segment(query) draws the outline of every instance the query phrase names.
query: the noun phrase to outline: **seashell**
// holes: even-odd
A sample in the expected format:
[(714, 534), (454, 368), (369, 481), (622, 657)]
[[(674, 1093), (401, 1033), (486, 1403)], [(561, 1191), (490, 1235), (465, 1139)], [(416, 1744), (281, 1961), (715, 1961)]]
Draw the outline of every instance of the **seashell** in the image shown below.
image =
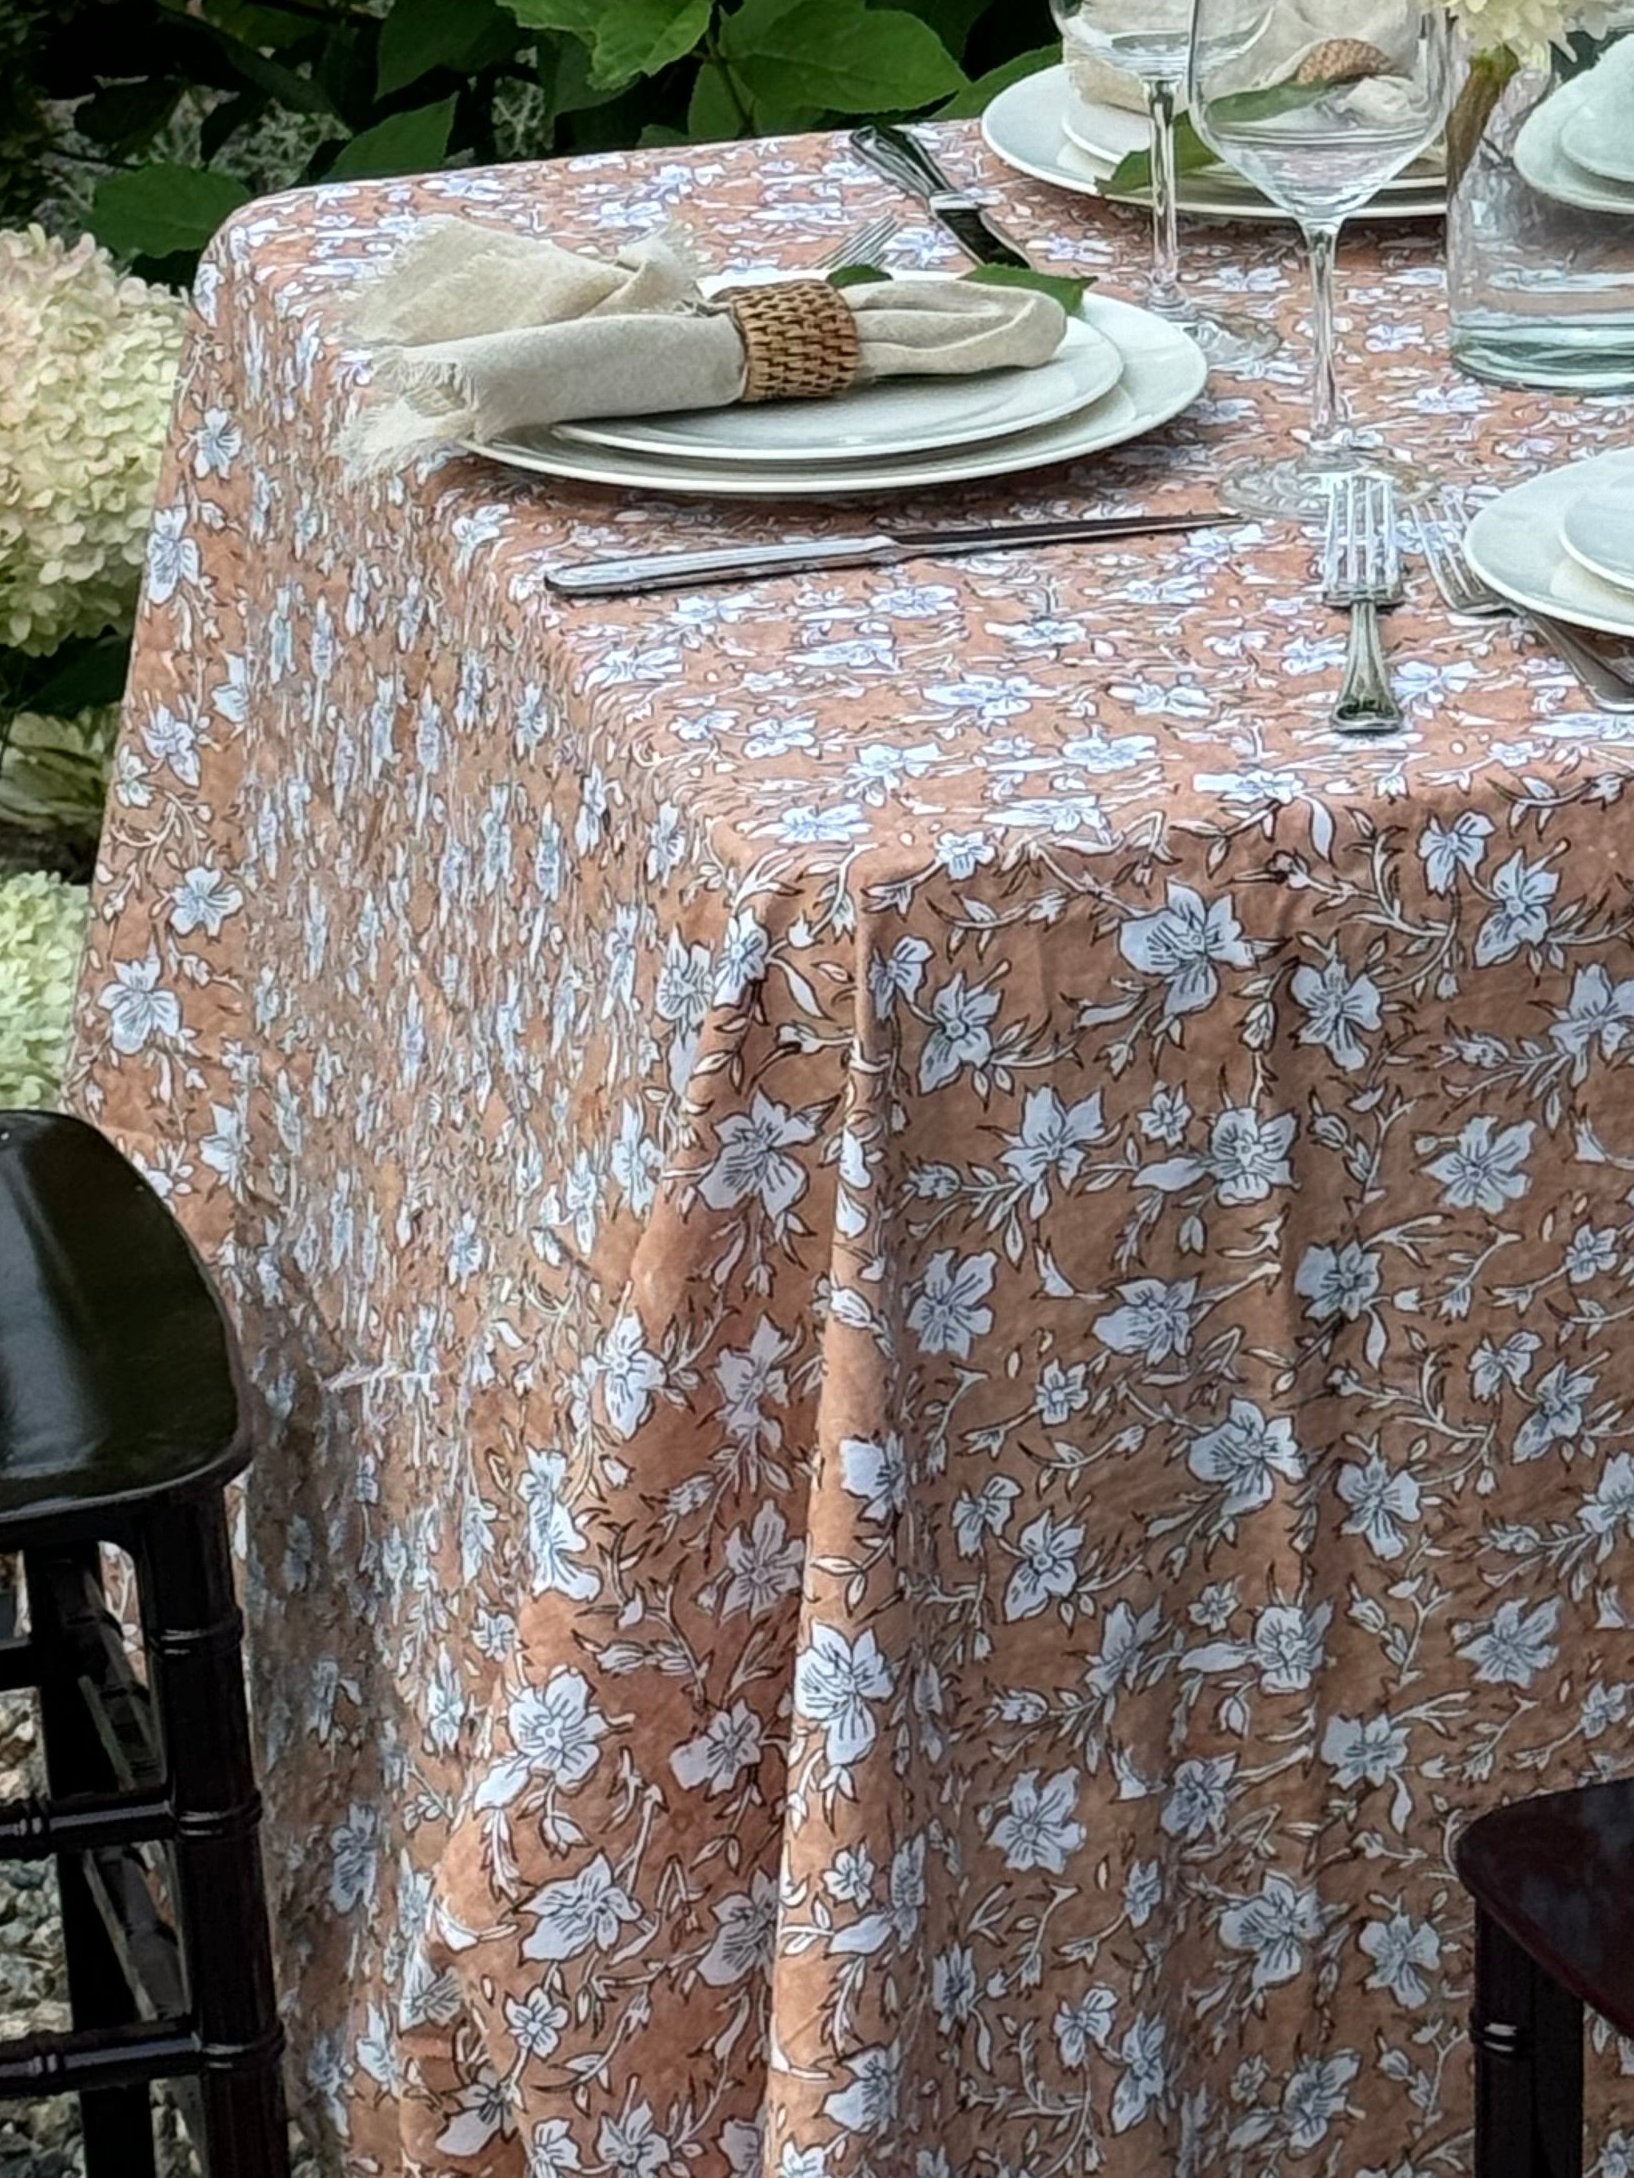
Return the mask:
[(1349, 82), (1368, 77), (1396, 73), (1391, 58), (1375, 45), (1365, 40), (1340, 38), (1323, 41), (1311, 49), (1301, 61), (1294, 80), (1302, 86), (1319, 82)]

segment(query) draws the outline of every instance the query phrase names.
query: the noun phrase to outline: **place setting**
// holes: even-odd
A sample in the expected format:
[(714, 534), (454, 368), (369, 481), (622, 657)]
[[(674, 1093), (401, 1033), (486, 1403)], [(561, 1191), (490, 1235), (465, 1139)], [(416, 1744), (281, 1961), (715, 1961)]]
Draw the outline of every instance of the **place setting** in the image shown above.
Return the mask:
[(1597, 62), (1559, 85), (1529, 116), (1515, 138), (1515, 164), (1522, 177), (1536, 192), (1577, 209), (1627, 217), (1634, 214), (1634, 137), (1628, 122), (1634, 107), (1634, 52), (1626, 43), (1615, 46)]

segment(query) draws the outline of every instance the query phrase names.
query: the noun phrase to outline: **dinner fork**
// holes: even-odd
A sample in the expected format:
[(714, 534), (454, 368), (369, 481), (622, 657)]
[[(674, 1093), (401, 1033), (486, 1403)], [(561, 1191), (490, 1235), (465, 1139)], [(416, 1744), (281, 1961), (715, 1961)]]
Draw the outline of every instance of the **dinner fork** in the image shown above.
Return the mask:
[(827, 273), (852, 264), (878, 267), (889, 244), (900, 230), (901, 223), (892, 215), (886, 214), (876, 218), (854, 232), (844, 237), (815, 261), (809, 269), (816, 273)]
[(1347, 477), (1331, 496), (1322, 565), (1323, 597), (1328, 606), (1349, 612), (1350, 626), (1345, 674), (1332, 716), (1340, 731), (1358, 735), (1390, 732), (1402, 726), (1405, 717), (1394, 695), (1380, 633), (1379, 612), (1399, 602), (1403, 586), (1394, 489), (1387, 477), (1358, 475)]

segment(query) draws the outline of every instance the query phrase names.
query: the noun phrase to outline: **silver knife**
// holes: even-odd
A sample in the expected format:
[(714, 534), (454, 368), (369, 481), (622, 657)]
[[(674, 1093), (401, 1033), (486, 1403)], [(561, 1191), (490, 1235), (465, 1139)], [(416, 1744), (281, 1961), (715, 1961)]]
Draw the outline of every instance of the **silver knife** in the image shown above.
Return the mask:
[(866, 124), (851, 132), (850, 143), (859, 156), (899, 186), (921, 199), (937, 220), (976, 263), (1033, 269), (1027, 255), (1002, 231), (969, 192), (958, 187), (916, 137), (904, 128), (882, 124)]
[(1232, 517), (1216, 510), (1173, 513), (1139, 513), (1068, 520), (873, 533), (851, 537), (816, 537), (776, 544), (610, 559), (555, 568), (547, 576), (553, 588), (571, 598), (622, 596), (793, 573), (892, 564), (909, 557), (953, 556), (1034, 546), (1095, 542), (1190, 531), (1221, 525)]

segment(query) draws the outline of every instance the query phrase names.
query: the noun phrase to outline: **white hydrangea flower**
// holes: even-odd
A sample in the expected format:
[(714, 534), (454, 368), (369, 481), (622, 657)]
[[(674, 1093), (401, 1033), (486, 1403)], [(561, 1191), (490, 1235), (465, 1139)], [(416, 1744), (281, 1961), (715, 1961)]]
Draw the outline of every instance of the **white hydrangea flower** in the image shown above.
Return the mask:
[(124, 621), (135, 600), (181, 340), (185, 305), (169, 292), (119, 273), (110, 257), (86, 236), (71, 248), (35, 227), (0, 233), (0, 643), (34, 653), (47, 653), (69, 638), (98, 634)]
[(1445, 0), (1471, 41), (1480, 50), (1508, 49), (1518, 58), (1534, 63), (1543, 58), (1551, 46), (1565, 48), (1570, 35), (1581, 30), (1597, 37), (1605, 32), (1611, 19), (1611, 8), (1597, 0)]
[(88, 909), (88, 891), (49, 874), (32, 872), (0, 881), (0, 1108), (49, 1106), (55, 1102), (68, 1040), (71, 1012)]

